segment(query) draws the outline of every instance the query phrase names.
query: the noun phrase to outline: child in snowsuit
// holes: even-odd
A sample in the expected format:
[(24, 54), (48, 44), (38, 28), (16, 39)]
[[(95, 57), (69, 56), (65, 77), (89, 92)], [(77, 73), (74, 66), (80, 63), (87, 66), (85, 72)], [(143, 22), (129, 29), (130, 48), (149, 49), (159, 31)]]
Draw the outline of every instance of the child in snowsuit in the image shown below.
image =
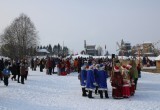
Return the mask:
[(6, 66), (3, 71), (2, 74), (3, 72), (4, 80), (4, 85), (8, 86), (8, 80), (10, 76), (10, 71), (7, 66)]

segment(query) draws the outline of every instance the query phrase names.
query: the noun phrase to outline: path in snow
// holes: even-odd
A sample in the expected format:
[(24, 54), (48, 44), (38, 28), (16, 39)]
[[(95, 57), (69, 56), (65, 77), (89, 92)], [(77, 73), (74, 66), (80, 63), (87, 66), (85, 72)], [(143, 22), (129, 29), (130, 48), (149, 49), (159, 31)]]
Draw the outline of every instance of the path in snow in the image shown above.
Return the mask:
[(86, 97), (82, 97), (81, 94), (81, 89), (78, 78), (77, 77), (78, 73), (73, 73), (67, 76), (58, 76), (55, 74), (50, 76), (45, 74), (45, 72), (41, 73), (38, 71), (29, 71), (28, 81), (25, 81), (25, 85), (19, 84), (17, 82), (9, 80), (9, 85), (8, 87), (4, 86), (3, 82), (0, 83), (0, 110), (83, 110), (137, 110), (160, 110), (160, 75), (158, 74), (154, 74), (144, 73), (142, 74), (142, 78), (139, 79), (138, 84), (137, 90), (134, 96), (128, 99), (124, 99), (118, 100), (112, 99), (111, 94), (111, 86), (108, 79), (108, 81), (109, 95), (110, 99), (100, 99), (98, 95), (92, 95), (96, 98), (94, 99), (89, 99)]

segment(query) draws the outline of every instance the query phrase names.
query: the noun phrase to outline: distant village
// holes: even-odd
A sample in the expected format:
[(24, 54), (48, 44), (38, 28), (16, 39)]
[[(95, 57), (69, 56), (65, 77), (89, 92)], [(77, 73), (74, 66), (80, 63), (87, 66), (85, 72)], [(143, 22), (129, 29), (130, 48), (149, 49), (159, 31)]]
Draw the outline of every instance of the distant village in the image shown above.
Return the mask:
[[(117, 47), (117, 50), (116, 50), (118, 54), (116, 55), (121, 56), (128, 56), (126, 57), (132, 56), (134, 57), (139, 56), (154, 57), (159, 55), (160, 51), (156, 46), (160, 43), (160, 41), (156, 42), (157, 43), (147, 42), (143, 42), (143, 44), (139, 44), (132, 46), (131, 43), (127, 42), (126, 42), (122, 39), (121, 41), (116, 43)], [(73, 55), (76, 54), (68, 51), (70, 50), (66, 47), (67, 46), (63, 47), (58, 44), (59, 45), (55, 45), (52, 49), (51, 45), (50, 45), (46, 47), (41, 47), (43, 46), (37, 48), (37, 56), (46, 55), (63, 56), (67, 56), (73, 54)], [(105, 53), (104, 50), (100, 46), (96, 48), (96, 45), (90, 44), (92, 45), (87, 44), (86, 40), (84, 40), (84, 50), (81, 51), (80, 54), (94, 56), (108, 56), (112, 54), (113, 53), (109, 53), (108, 50), (107, 51), (105, 46)]]

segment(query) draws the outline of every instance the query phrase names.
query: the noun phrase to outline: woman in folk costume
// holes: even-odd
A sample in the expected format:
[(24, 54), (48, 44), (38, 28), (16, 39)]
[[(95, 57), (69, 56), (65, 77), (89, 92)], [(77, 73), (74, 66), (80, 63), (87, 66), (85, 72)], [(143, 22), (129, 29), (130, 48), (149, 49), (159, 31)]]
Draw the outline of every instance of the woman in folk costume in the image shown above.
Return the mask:
[(67, 59), (66, 64), (66, 73), (69, 74), (70, 74), (70, 69), (71, 65), (69, 59)]
[(62, 60), (61, 65), (61, 74), (62, 76), (66, 76), (67, 74), (65, 70), (65, 65), (66, 67), (65, 62), (66, 61)]
[(83, 97), (87, 96), (86, 91), (86, 85), (87, 75), (86, 66), (84, 64), (81, 68), (80, 79), (82, 90), (82, 96), (85, 96)]
[(123, 98), (122, 89), (123, 84), (123, 80), (122, 76), (120, 72), (120, 68), (118, 66), (114, 66), (114, 75), (113, 73), (111, 81), (112, 91), (112, 97), (116, 99), (120, 99)]
[(100, 66), (100, 68), (98, 72), (98, 78), (99, 84), (98, 82), (99, 88), (100, 89), (98, 89), (100, 94), (100, 98), (103, 98), (103, 91), (105, 94), (105, 98), (110, 98), (108, 96), (107, 83), (108, 74), (105, 70), (104, 71), (105, 67), (102, 63)]
[[(133, 96), (135, 92), (135, 79), (137, 78), (138, 80), (138, 71), (137, 70), (135, 61), (132, 60), (130, 64), (127, 65), (128, 69), (129, 67), (129, 72), (131, 84), (130, 90), (131, 94), (131, 96)], [(136, 83), (137, 83), (137, 82), (136, 81)]]
[(135, 60), (132, 60), (132, 64), (133, 74), (133, 78), (135, 86), (135, 90), (136, 90), (138, 79), (138, 73), (137, 66)]
[(88, 98), (95, 98), (93, 97), (92, 96), (92, 91), (95, 90), (96, 82), (95, 83), (95, 78), (93, 70), (93, 66), (91, 65), (90, 65), (88, 70), (87, 71), (87, 76), (86, 89), (89, 90)]
[(130, 96), (130, 79), (128, 71), (129, 69), (124, 65), (122, 66), (121, 67), (121, 71), (122, 69), (121, 73), (123, 78), (123, 97), (125, 98), (129, 98)]
[[(95, 80), (96, 84), (99, 84), (98, 72), (99, 70), (99, 64), (96, 64), (94, 67), (93, 71), (94, 71)], [(96, 85), (95, 94), (98, 94), (98, 85)]]
[(135, 86), (134, 82), (133, 73), (132, 65), (130, 64), (127, 65), (127, 66), (129, 74), (130, 80), (130, 95), (133, 96), (135, 92)]

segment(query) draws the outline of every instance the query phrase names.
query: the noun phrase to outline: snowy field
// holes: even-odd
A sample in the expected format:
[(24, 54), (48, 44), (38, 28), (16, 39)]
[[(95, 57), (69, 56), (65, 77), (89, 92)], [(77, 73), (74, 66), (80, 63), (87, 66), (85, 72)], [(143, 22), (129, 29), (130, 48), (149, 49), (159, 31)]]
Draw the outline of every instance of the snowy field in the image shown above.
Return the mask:
[(92, 99), (88, 99), (87, 97), (82, 97), (81, 94), (81, 89), (78, 78), (77, 77), (78, 73), (73, 73), (67, 76), (58, 76), (55, 74), (50, 76), (45, 74), (45, 72), (41, 73), (38, 71), (29, 71), (28, 81), (25, 81), (25, 85), (19, 84), (17, 82), (9, 80), (9, 85), (8, 87), (4, 86), (3, 82), (0, 82), (0, 110), (160, 110), (160, 75), (158, 74), (144, 73), (142, 74), (142, 78), (139, 79), (138, 84), (137, 90), (135, 94), (135, 96), (131, 97), (128, 99), (120, 99), (116, 100), (111, 97), (111, 86), (108, 79), (109, 97), (109, 99), (100, 99), (98, 95), (92, 95), (96, 98)]

